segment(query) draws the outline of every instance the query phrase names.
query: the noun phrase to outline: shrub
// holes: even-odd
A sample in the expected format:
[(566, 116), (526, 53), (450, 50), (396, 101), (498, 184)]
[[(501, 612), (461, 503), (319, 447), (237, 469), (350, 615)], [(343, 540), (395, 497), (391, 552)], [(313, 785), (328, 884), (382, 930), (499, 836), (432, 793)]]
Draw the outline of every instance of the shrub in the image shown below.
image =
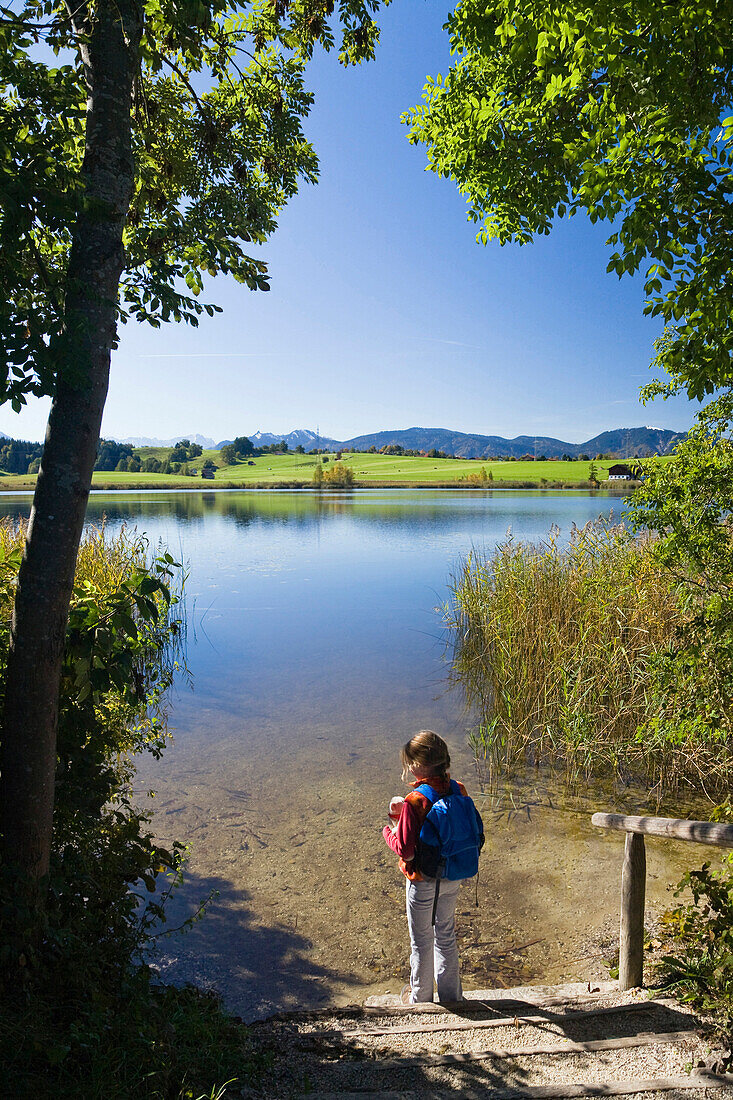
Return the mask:
[(493, 476), (490, 471), (487, 475), (486, 467), (482, 466), (479, 472), (466, 474), (463, 480), (467, 483), (481, 486), (485, 486), (489, 480), (493, 480)]
[(662, 987), (671, 990), (681, 1000), (717, 1017), (718, 1023), (728, 1029), (733, 1025), (733, 856), (726, 856), (717, 869), (711, 869), (710, 863), (704, 863), (701, 869), (685, 873), (675, 892), (676, 897), (688, 892), (692, 899), (677, 906), (662, 917), (662, 931), (668, 939), (667, 946), (672, 952), (662, 957), (656, 968)]
[(353, 486), (354, 482), (354, 470), (344, 464), (336, 462), (330, 469), (323, 471), (323, 483), (328, 486), (348, 488)]
[[(72, 991), (90, 981), (97, 966), (109, 972), (125, 965), (140, 943), (147, 917), (130, 888), (141, 879), (154, 888), (157, 875), (179, 870), (179, 848), (160, 849), (145, 828), (149, 815), (134, 808), (131, 801), (132, 758), (145, 750), (159, 756), (166, 740), (163, 698), (172, 678), (180, 624), (168, 614), (176, 599), (169, 586), (176, 565), (170, 556), (148, 559), (144, 542), (124, 530), (111, 540), (101, 531), (89, 531), (81, 547), (68, 623), (58, 724), (56, 789), (51, 884), (46, 910), (50, 939), (64, 941), (63, 978)], [(1, 921), (10, 916), (13, 934), (3, 937), (3, 972), (22, 984), (52, 975), (61, 964), (54, 954), (22, 941), (22, 921), (5, 909)], [(0, 605), (3, 621), (8, 621), (24, 530), (0, 525)], [(0, 636), (3, 674), (9, 637), (6, 626)]]

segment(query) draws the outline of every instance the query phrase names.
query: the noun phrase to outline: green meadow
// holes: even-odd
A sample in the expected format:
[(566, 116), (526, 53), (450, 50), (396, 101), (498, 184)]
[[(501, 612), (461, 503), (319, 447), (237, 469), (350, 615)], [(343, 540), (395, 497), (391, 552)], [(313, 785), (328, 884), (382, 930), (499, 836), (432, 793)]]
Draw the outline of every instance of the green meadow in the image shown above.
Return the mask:
[[(588, 487), (591, 463), (584, 461), (493, 461), (461, 459), (440, 459), (345, 452), (340, 461), (353, 470), (356, 486), (459, 486), (486, 488), (507, 486), (526, 487)], [(93, 488), (127, 489), (227, 487), (307, 486), (311, 484), (315, 467), (321, 457), (292, 453), (281, 455), (268, 454), (227, 466), (220, 465), (220, 451), (206, 449), (201, 456), (188, 464), (199, 472), (194, 476), (154, 473), (94, 472)], [(35, 475), (6, 475), (0, 479), (2, 490), (31, 489), (35, 482)], [(164, 461), (170, 452), (168, 448), (138, 448), (135, 453), (143, 460), (152, 456)], [(608, 469), (617, 460), (596, 460), (593, 464), (598, 482), (607, 481)], [(212, 481), (201, 479), (200, 470), (205, 459), (210, 459), (218, 468)], [(487, 483), (479, 482), (482, 468), (486, 471)], [(329, 463), (336, 462), (336, 455), (323, 456)]]

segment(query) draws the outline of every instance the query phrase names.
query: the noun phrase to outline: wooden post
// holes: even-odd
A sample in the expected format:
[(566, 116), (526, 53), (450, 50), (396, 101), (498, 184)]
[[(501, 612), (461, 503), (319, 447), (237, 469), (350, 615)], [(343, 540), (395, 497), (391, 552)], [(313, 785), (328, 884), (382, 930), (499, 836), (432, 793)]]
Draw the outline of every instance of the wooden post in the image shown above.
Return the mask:
[(626, 836), (621, 888), (620, 953), (619, 964), (619, 989), (623, 991), (643, 985), (643, 951), (646, 865), (644, 834), (628, 832)]
[(704, 821), (626, 815), (596, 812), (591, 818), (593, 826), (626, 832), (626, 837), (622, 881), (619, 975), (619, 989), (624, 990), (640, 986), (643, 980), (643, 949), (646, 865), (644, 835), (648, 835), (733, 849), (733, 825)]

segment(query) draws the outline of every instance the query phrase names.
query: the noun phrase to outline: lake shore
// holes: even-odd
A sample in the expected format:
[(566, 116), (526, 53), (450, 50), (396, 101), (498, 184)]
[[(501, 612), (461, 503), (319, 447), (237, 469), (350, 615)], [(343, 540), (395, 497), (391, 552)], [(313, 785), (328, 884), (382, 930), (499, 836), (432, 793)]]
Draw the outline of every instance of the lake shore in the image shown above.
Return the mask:
[[(327, 496), (354, 490), (388, 489), (449, 490), (481, 492), (489, 494), (495, 491), (517, 491), (578, 492), (619, 496), (625, 496), (640, 483), (631, 481), (615, 482), (602, 481), (595, 487), (586, 482), (569, 482), (496, 480), (486, 485), (478, 485), (459, 480), (453, 481), (423, 482), (390, 480), (356, 481), (347, 489), (337, 486), (315, 489), (311, 480), (234, 481), (197, 479), (172, 475), (146, 475), (131, 477), (127, 475), (113, 475), (121, 480), (95, 477), (92, 484), (92, 492), (170, 491), (209, 492), (236, 490), (246, 492), (253, 490), (280, 491), (307, 490)], [(0, 480), (0, 493), (31, 492), (35, 490), (36, 476), (8, 476)]]

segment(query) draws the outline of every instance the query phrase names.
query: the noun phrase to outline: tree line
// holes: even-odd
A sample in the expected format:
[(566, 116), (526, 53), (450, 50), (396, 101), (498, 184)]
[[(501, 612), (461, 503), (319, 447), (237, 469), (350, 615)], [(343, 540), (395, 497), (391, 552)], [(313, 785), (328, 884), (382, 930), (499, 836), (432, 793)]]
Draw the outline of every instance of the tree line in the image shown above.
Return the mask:
[[(132, 445), (100, 438), (94, 467), (95, 471), (170, 473), (179, 473), (183, 466), (202, 455), (201, 446), (186, 439), (178, 442), (164, 459), (159, 459), (153, 456), (141, 457)], [(44, 449), (43, 443), (13, 439), (8, 439), (0, 448), (0, 469), (10, 474), (38, 474)]]
[[(203, 455), (201, 446), (186, 439), (177, 442), (168, 455), (161, 459), (154, 456), (141, 457), (130, 444), (122, 444), (115, 441), (101, 439), (99, 445), (94, 470), (103, 471), (156, 473), (171, 474), (185, 473), (194, 474), (199, 470), (192, 468), (187, 464)], [(213, 465), (210, 460), (206, 460), (203, 465)]]

